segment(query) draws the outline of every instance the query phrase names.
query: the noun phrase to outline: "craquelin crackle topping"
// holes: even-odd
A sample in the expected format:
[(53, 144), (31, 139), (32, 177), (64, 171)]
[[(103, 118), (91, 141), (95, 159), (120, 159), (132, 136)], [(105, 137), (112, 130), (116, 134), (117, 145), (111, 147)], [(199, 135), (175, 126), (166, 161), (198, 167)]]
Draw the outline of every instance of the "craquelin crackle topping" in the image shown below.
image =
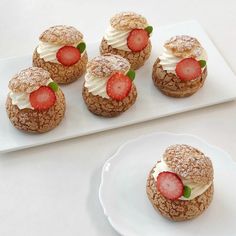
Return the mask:
[(142, 29), (146, 28), (148, 24), (147, 19), (142, 16), (136, 13), (132, 12), (123, 12), (115, 15), (111, 18), (110, 23), (112, 27), (118, 30), (125, 30), (123, 31), (135, 29), (137, 28)]
[(169, 73), (163, 69), (163, 68), (160, 64), (160, 59), (158, 58), (154, 64), (153, 67), (152, 78), (155, 85), (158, 88), (165, 94), (169, 96), (176, 97), (184, 97), (189, 96), (193, 94), (199, 90), (202, 87), (207, 76), (207, 67), (205, 67), (200, 77), (193, 80), (186, 81), (182, 80), (179, 79), (175, 74)]
[(65, 106), (65, 100), (63, 92), (59, 89), (56, 95), (57, 98), (55, 103), (52, 107), (47, 110), (37, 111), (39, 110), (24, 109), (20, 109), (15, 105), (12, 104), (12, 99), (8, 96), (6, 104), (6, 110), (9, 117), (9, 118), (14, 126), (19, 129), (22, 130), (35, 133), (35, 132), (39, 133), (43, 133), (48, 131), (54, 128), (59, 125), (64, 116), (66, 104)]
[(130, 69), (130, 65), (128, 61), (120, 56), (119, 55), (105, 54), (106, 55), (96, 57), (87, 63), (87, 71), (91, 74), (96, 77), (102, 78), (106, 78), (110, 76), (115, 72), (120, 72), (125, 73)]
[(60, 45), (67, 45), (67, 44), (71, 45), (75, 44), (79, 42), (83, 39), (83, 34), (80, 32), (75, 28), (71, 26), (59, 25), (57, 25), (49, 28), (40, 35), (39, 40), (45, 42)]
[(38, 67), (42, 67), (43, 68), (51, 73), (51, 78), (56, 82), (62, 84), (67, 84), (79, 79), (86, 69), (86, 66), (88, 58), (86, 51), (79, 61), (75, 64), (69, 67), (66, 67), (60, 64), (48, 62), (46, 62), (41, 58), (40, 57), (36, 49), (33, 55), (33, 65)]
[(168, 147), (165, 152), (163, 156), (163, 159), (171, 170), (182, 177), (188, 180), (190, 180), (194, 183), (209, 184), (213, 179), (213, 169), (212, 165), (211, 160), (198, 150), (188, 145), (173, 145), (169, 147)]
[(91, 93), (90, 93), (86, 87), (83, 88), (83, 93), (82, 91), (83, 98), (89, 110), (93, 113), (100, 116), (109, 117), (114, 117), (119, 115), (127, 110), (135, 103), (137, 96), (137, 91), (135, 85), (133, 84), (130, 92), (128, 96), (121, 101), (119, 101), (112, 99), (103, 98), (99, 96), (95, 96)]
[(175, 221), (179, 221), (188, 220), (196, 217), (202, 213), (210, 204), (212, 200), (214, 191), (214, 187), (213, 184), (201, 195), (189, 201), (175, 200), (176, 201), (170, 200), (161, 195), (161, 193), (157, 192), (156, 182), (153, 176), (154, 171), (154, 167), (150, 173), (148, 177), (146, 188), (146, 190), (148, 197), (155, 209), (159, 212), (164, 216)]
[(11, 91), (18, 93), (22, 92), (29, 93), (36, 90), (40, 87), (47, 84), (48, 80), (52, 77), (50, 77), (50, 73), (45, 70), (41, 68), (35, 67), (32, 67), (25, 69), (20, 72), (13, 77), (10, 81), (8, 86)]
[(200, 56), (203, 50), (202, 46), (201, 45), (197, 39), (186, 35), (181, 35), (179, 36), (175, 36), (173, 37), (165, 43), (164, 47), (171, 51), (176, 57), (186, 58), (190, 58), (191, 57), (196, 58)]
[(116, 49), (109, 45), (108, 45), (107, 41), (103, 38), (103, 39), (100, 46), (100, 52), (102, 55), (110, 53), (115, 54), (117, 54), (128, 59), (131, 65), (131, 69), (135, 70), (141, 67), (149, 57), (151, 53), (152, 46), (150, 41), (143, 51), (139, 52), (132, 52)]

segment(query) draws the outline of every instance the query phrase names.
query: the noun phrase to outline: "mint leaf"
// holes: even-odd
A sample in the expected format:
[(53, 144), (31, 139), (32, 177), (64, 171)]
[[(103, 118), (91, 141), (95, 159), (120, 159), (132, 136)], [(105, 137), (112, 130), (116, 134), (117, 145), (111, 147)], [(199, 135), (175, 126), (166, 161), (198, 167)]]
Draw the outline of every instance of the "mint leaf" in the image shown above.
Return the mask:
[(149, 36), (152, 32), (153, 30), (153, 27), (151, 26), (149, 26), (144, 29), (148, 32)]
[(55, 82), (51, 82), (47, 85), (55, 92), (57, 92), (59, 88), (58, 84)]
[(206, 66), (206, 61), (204, 60), (200, 60), (198, 61), (202, 69), (203, 68)]
[(80, 53), (83, 53), (84, 52), (86, 48), (86, 44), (83, 42), (82, 42), (77, 45), (77, 49), (79, 49)]
[(191, 188), (187, 186), (184, 186), (184, 191), (183, 195), (185, 198), (189, 198), (191, 195)]
[(133, 81), (135, 78), (135, 71), (131, 70), (129, 70), (126, 75), (127, 76)]

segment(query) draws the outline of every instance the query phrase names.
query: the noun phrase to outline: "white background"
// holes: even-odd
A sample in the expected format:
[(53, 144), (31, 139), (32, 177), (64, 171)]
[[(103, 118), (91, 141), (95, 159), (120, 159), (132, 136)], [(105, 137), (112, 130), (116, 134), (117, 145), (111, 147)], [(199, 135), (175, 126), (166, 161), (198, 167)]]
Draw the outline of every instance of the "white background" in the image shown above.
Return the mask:
[[(99, 185), (101, 168), (105, 160), (116, 151), (120, 144), (131, 138), (154, 131), (167, 131), (181, 133), (189, 133), (197, 135), (209, 142), (226, 150), (236, 161), (236, 102), (227, 103), (135, 125), (71, 140), (7, 154), (0, 155), (0, 235), (7, 236), (21, 236), (82, 235), (118, 235), (107, 222), (100, 207), (97, 194)], [(108, 24), (109, 19), (114, 13), (125, 10), (137, 11), (147, 17), (150, 23), (157, 31), (159, 25), (165, 25), (187, 20), (196, 19), (204, 28), (232, 69), (236, 74), (236, 60), (235, 53), (236, 31), (235, 25), (236, 19), (236, 2), (232, 0), (221, 1), (217, 0), (182, 0), (144, 1), (118, 0), (96, 1), (86, 0), (82, 1), (76, 0), (69, 1), (63, 0), (43, 0), (39, 1), (27, 0), (15, 1), (0, 0), (0, 58), (31, 54), (38, 41), (39, 34), (50, 25), (63, 24), (73, 25), (82, 31), (87, 41), (96, 41), (100, 39)]]

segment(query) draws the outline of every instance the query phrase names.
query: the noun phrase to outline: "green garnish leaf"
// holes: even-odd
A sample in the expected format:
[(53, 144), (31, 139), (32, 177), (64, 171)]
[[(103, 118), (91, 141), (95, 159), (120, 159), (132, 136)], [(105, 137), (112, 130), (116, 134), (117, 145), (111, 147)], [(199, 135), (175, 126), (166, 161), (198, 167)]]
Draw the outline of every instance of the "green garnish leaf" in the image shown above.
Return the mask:
[(127, 76), (133, 81), (135, 78), (135, 71), (133, 70), (129, 70), (126, 75)]
[(82, 42), (77, 45), (77, 49), (79, 49), (80, 53), (83, 53), (84, 52), (86, 48), (86, 44), (83, 42)]
[(47, 85), (55, 92), (57, 92), (59, 88), (58, 84), (55, 82), (51, 82)]
[(153, 30), (153, 27), (152, 26), (148, 26), (144, 29), (148, 32), (149, 36), (152, 32)]
[(191, 188), (187, 186), (184, 186), (184, 191), (183, 195), (185, 198), (189, 198), (191, 195)]
[(206, 66), (206, 61), (204, 60), (199, 60), (199, 63), (202, 69), (203, 68)]

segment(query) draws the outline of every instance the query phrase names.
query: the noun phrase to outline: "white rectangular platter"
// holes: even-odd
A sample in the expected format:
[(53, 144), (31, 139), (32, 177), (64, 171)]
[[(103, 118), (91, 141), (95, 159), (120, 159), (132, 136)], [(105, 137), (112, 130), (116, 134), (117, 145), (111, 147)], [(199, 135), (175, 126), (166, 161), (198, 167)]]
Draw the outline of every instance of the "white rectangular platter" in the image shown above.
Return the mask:
[[(232, 100), (236, 98), (236, 77), (200, 25), (194, 21), (190, 21), (172, 25), (159, 27), (154, 25), (154, 30), (152, 38), (153, 49), (152, 54), (146, 65), (137, 71), (135, 82), (138, 92), (138, 97), (136, 103), (127, 111), (118, 117), (114, 118), (103, 118), (94, 115), (87, 110), (82, 98), (82, 86), (84, 81), (84, 77), (72, 84), (62, 87), (66, 97), (67, 107), (65, 118), (57, 128), (45, 134), (26, 134), (14, 128), (9, 121), (5, 111), (5, 102), (8, 91), (8, 82), (11, 77), (20, 70), (31, 66), (31, 55), (22, 57), (0, 60), (0, 152), (4, 152), (17, 150), (76, 137), (129, 125), (154, 119), (175, 114)], [(151, 78), (152, 66), (156, 59), (161, 54), (163, 43), (173, 35), (187, 34), (198, 38), (208, 53), (208, 76), (203, 88), (199, 90), (196, 94), (188, 98), (178, 99), (168, 97), (164, 95), (155, 88)], [(88, 43), (87, 47), (89, 59), (99, 54), (99, 42), (95, 43)]]

